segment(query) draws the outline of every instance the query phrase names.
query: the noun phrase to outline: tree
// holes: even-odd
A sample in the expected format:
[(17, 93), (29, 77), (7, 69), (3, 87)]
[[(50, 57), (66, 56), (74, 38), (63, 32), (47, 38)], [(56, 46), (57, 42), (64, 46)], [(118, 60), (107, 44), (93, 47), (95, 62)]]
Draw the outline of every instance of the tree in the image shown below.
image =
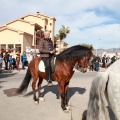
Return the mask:
[(59, 41), (60, 39), (60, 52), (61, 50), (61, 42), (63, 41), (64, 43), (64, 39), (68, 36), (66, 35), (70, 33), (70, 31), (69, 27), (65, 27), (63, 24), (62, 26), (58, 32), (58, 34), (56, 34), (56, 37)]

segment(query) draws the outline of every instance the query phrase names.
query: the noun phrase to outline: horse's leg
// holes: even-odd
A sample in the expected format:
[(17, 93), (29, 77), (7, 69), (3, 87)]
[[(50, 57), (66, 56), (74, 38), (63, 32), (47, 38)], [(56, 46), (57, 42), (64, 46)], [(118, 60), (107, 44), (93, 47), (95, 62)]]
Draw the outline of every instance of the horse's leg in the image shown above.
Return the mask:
[(36, 97), (36, 90), (35, 92), (36, 83), (38, 78), (37, 74), (36, 77), (34, 74), (33, 79), (32, 85), (33, 93), (33, 99), (36, 105), (37, 103), (38, 105), (38, 99)]
[(65, 105), (68, 110), (70, 110), (70, 107), (68, 107), (68, 103), (67, 96), (68, 88), (69, 84), (70, 80), (74, 73), (74, 71), (72, 71), (70, 78), (69, 76), (69, 81), (67, 83), (66, 81), (65, 88)]
[(68, 81), (65, 85), (65, 105), (68, 109), (68, 104), (67, 95), (69, 83)]
[(40, 97), (40, 101), (44, 102), (46, 100), (41, 96), (41, 92), (40, 91), (43, 80), (43, 78), (39, 77), (38, 86), (38, 101)]
[(66, 97), (65, 92), (65, 82), (61, 82), (57, 84), (59, 85), (59, 90), (61, 97), (61, 106), (62, 108), (65, 112), (69, 112), (65, 105), (66, 105), (66, 99), (65, 95)]

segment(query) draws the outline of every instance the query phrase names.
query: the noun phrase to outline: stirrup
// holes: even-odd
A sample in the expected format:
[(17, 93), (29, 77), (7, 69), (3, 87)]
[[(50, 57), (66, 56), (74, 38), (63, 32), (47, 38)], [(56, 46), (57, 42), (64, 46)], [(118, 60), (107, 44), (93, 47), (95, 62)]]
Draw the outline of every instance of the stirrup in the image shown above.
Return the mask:
[(47, 84), (50, 88), (52, 85), (52, 81), (50, 80), (48, 80), (48, 84)]

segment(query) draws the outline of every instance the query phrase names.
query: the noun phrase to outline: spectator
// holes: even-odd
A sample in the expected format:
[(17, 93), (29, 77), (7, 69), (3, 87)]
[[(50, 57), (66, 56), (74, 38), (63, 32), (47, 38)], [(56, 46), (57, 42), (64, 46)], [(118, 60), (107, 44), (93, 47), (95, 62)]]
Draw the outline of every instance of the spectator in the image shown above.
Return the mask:
[(33, 61), (34, 56), (32, 50), (30, 53), (29, 60), (29, 64), (32, 59)]
[(98, 73), (100, 65), (98, 60), (96, 60), (95, 65), (95, 71), (97, 71)]
[(34, 58), (38, 57), (36, 52), (35, 54), (34, 52)]
[(113, 56), (111, 59), (111, 64), (115, 62), (116, 60), (116, 56)]
[(2, 68), (3, 59), (1, 55), (0, 56), (0, 68)]
[(102, 67), (105, 68), (106, 66), (106, 61), (107, 63), (106, 59), (106, 55), (104, 55), (104, 57), (102, 59)]
[(90, 65), (90, 70), (92, 70), (92, 72), (95, 68), (95, 60), (94, 56), (91, 60)]
[(20, 53), (19, 49), (16, 53), (16, 69), (19, 70), (20, 58)]
[(8, 70), (8, 67), (9, 57), (10, 56), (7, 51), (4, 56), (5, 68), (5, 70)]
[(116, 60), (120, 59), (119, 58), (117, 51), (115, 55)]
[(25, 50), (21, 56), (22, 67), (23, 71), (25, 68), (23, 67), (25, 67), (27, 63), (27, 58)]
[(16, 69), (16, 62), (15, 58), (11, 58), (13, 59), (13, 64), (12, 62), (13, 67), (13, 71), (15, 67)]
[(9, 58), (9, 70), (12, 70), (13, 69), (12, 65), (14, 61), (13, 60), (12, 55), (10, 55)]
[(111, 64), (111, 60), (109, 56), (107, 56), (107, 66), (108, 68)]
[(3, 58), (3, 54), (1, 50), (0, 53), (1, 58)]

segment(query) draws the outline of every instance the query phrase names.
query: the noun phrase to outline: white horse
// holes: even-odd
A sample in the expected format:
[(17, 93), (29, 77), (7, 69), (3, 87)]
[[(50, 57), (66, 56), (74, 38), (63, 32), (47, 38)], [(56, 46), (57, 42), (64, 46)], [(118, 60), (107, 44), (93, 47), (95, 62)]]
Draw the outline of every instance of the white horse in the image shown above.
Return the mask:
[(107, 104), (105, 103), (108, 103), (108, 105), (114, 114), (117, 120), (120, 120), (120, 60), (118, 60), (110, 66), (106, 71), (102, 73), (98, 73), (94, 79), (92, 83), (90, 93), (88, 106), (87, 113), (87, 120), (110, 120), (110, 118), (107, 107), (106, 108)]

